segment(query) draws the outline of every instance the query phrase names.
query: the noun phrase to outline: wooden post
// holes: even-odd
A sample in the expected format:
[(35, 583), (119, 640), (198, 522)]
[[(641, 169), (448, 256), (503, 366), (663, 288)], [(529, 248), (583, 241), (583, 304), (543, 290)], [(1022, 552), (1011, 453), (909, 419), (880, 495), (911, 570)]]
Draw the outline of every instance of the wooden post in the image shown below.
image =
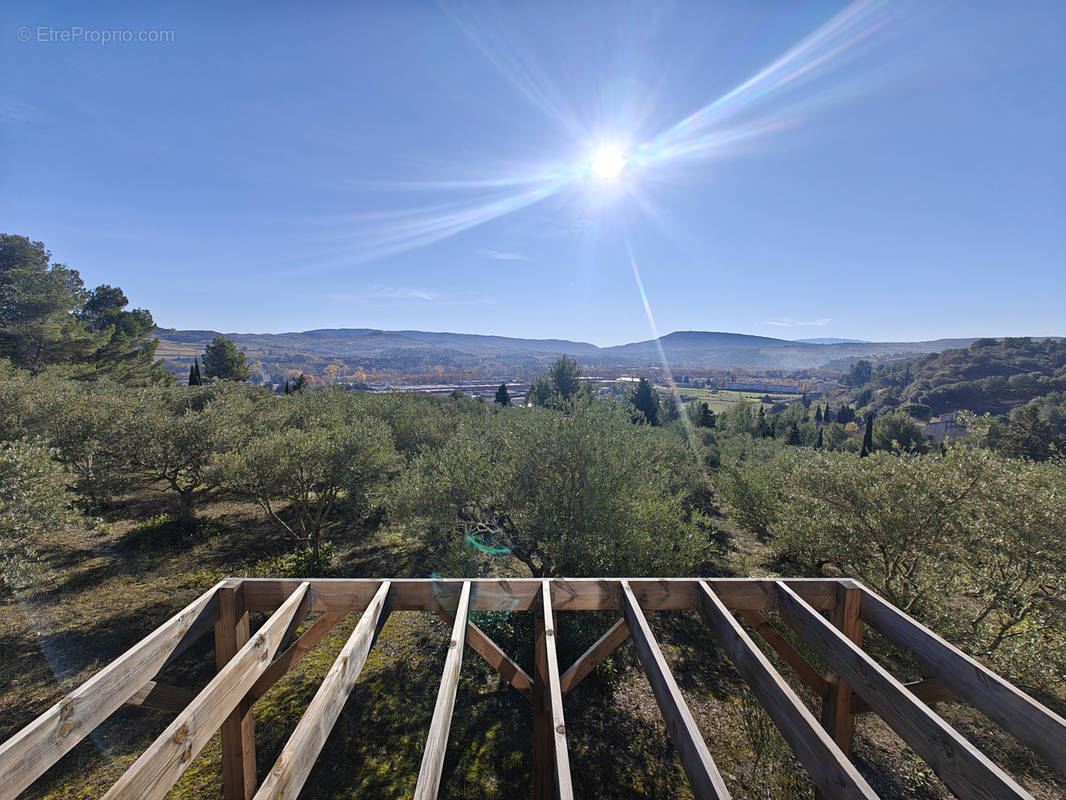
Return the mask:
[[(224, 800), (251, 800), (257, 787), (254, 730), (254, 720), (250, 698), (244, 698), (221, 726), (221, 739)], [(249, 639), (249, 615), (244, 606), (239, 582), (234, 585), (223, 586), (219, 591), (219, 618), (215, 628), (216, 667), (220, 671)]]
[(535, 666), (533, 700), (534, 734), (534, 761), (533, 770), (534, 800), (553, 800), (555, 786), (552, 726), (549, 707), (547, 656), (545, 636), (545, 624), (542, 605), (538, 604), (535, 613)]
[[(851, 686), (831, 669), (826, 674), (829, 690), (823, 701), (822, 710), (822, 723), (841, 751), (850, 755), (850, 751), (854, 728), (854, 715), (851, 710), (853, 690)], [(832, 612), (832, 624), (855, 644), (861, 648), (863, 633), (863, 624), (860, 617), (862, 593), (862, 589), (840, 586), (837, 591), (837, 602)]]

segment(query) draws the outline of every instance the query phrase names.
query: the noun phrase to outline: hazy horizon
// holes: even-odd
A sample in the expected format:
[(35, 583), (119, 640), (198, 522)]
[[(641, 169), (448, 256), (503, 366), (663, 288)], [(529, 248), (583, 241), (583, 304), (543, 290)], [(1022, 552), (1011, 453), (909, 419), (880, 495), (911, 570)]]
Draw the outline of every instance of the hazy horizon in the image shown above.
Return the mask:
[(786, 339), (839, 338), (886, 341), (1062, 334), (1066, 290), (1065, 49), (1066, 6), (1059, 3), (969, 4), (859, 1), (794, 5), (584, 3), (315, 6), (201, 5), (158, 7), (15, 2), (1, 10), (5, 83), (0, 112), (3, 231), (43, 241), (58, 261), (79, 269), (89, 285), (113, 283), (166, 328), (282, 332), (330, 328), (412, 329), (620, 344), (680, 330), (726, 331)]

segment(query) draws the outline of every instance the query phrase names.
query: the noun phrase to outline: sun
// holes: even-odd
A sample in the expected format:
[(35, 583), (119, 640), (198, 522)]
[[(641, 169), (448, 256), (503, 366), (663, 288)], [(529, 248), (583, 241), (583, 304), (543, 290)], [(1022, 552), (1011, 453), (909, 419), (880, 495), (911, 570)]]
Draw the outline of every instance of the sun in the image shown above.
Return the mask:
[(602, 146), (593, 153), (590, 163), (590, 167), (593, 174), (602, 180), (613, 181), (619, 177), (626, 165), (626, 159), (621, 150), (613, 146)]

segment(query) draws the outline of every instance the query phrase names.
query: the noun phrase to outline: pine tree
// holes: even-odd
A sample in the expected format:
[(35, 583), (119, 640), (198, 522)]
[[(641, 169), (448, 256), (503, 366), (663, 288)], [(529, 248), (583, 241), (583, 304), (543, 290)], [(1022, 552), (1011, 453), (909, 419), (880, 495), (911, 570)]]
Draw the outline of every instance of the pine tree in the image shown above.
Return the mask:
[(644, 418), (650, 425), (659, 425), (660, 405), (658, 394), (647, 379), (641, 376), (631, 399), (632, 405), (639, 411), (643, 413)]
[(501, 383), (495, 394), (494, 402), (502, 406), (510, 406), (510, 398), (506, 383)]

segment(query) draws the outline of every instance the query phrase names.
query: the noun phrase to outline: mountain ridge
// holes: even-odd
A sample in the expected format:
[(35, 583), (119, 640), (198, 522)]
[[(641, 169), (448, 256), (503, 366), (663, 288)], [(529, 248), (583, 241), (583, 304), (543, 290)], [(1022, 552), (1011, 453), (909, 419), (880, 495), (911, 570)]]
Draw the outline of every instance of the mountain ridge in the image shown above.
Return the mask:
[[(408, 330), (391, 331), (371, 328), (330, 328), (280, 333), (224, 333), (269, 373), (295, 369), (315, 370), (334, 362), (375, 373), (424, 374), (428, 372), (469, 373), (480, 375), (535, 372), (563, 354), (573, 357), (590, 367), (621, 369), (661, 366), (663, 353), (672, 369), (811, 369), (823, 367), (844, 368), (858, 358), (904, 357), (969, 346), (979, 337), (947, 338), (914, 342), (872, 342), (858, 341), (808, 342), (720, 331), (676, 331), (654, 339), (603, 347), (586, 342), (552, 338), (536, 339), (478, 334)], [(186, 368), (218, 332), (211, 330), (155, 329), (160, 342), (159, 353), (176, 372)]]

